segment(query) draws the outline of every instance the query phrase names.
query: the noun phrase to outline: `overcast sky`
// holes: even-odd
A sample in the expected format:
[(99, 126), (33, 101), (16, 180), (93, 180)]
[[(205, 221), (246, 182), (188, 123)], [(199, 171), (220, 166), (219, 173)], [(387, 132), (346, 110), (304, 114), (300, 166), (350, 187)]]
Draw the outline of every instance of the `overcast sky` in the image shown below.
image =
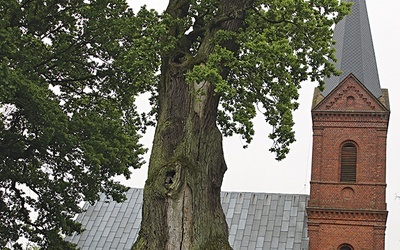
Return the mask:
[[(309, 194), (309, 185), (311, 170), (312, 138), (311, 111), (310, 112), (313, 93), (316, 83), (304, 82), (300, 91), (300, 108), (294, 114), (296, 124), (295, 128), (297, 141), (291, 147), (291, 151), (287, 158), (281, 162), (276, 162), (273, 155), (268, 150), (272, 143), (267, 137), (270, 129), (264, 122), (263, 117), (257, 117), (255, 121), (256, 134), (252, 143), (245, 151), (242, 147), (242, 142), (239, 136), (224, 138), (224, 144), (225, 158), (229, 169), (225, 175), (222, 190), (227, 191), (260, 192), (271, 193), (294, 193)], [(400, 157), (396, 154), (400, 154), (400, 65), (399, 61), (400, 55), (400, 0), (367, 0), (367, 5), (377, 61), (381, 87), (389, 89), (391, 113), (388, 136), (387, 155), (387, 199), (389, 214), (386, 233), (386, 250), (393, 250), (400, 249), (400, 199), (396, 199), (396, 194), (400, 195)], [(168, 0), (127, 0), (134, 10), (145, 4), (151, 8), (161, 11), (168, 5)], [(147, 165), (138, 170), (134, 170), (131, 179), (124, 183), (132, 187), (143, 187), (147, 174)], [(142, 140), (150, 149), (154, 130), (149, 130)]]

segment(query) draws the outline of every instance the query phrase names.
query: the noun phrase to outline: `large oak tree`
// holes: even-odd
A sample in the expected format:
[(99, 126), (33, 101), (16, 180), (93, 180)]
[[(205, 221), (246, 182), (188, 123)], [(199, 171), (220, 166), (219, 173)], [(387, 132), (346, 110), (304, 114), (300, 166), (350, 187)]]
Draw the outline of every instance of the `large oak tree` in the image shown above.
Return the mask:
[[(330, 61), (333, 57), (331, 46), (332, 26), (348, 12), (347, 3), (339, 4), (337, 0), (170, 0), (166, 12), (160, 13), (143, 8), (136, 14), (128, 10), (124, 0), (0, 0), (0, 106), (1, 110), (0, 137), (0, 247), (12, 242), (15, 248), (19, 247), (16, 241), (23, 236), (47, 249), (68, 249), (73, 247), (62, 239), (63, 235), (82, 230), (72, 219), (82, 201), (94, 202), (102, 192), (122, 201), (125, 188), (110, 178), (119, 174), (130, 175), (130, 169), (142, 165), (141, 155), (145, 151), (138, 142), (140, 130), (149, 125), (157, 124), (144, 194), (143, 215), (140, 235), (133, 249), (230, 249), (227, 228), (220, 203), (220, 189), (226, 168), (222, 146), (222, 137), (239, 133), (249, 144), (254, 133), (252, 121), (258, 108), (273, 129), (270, 137), (274, 143), (271, 149), (279, 160), (285, 157), (294, 138), (292, 113), (297, 107), (298, 89), (302, 81), (309, 79), (322, 83), (324, 76), (337, 73)], [(139, 114), (134, 104), (135, 96), (145, 92), (151, 93), (150, 103), (154, 109), (148, 114)]]
[[(151, 24), (146, 25), (137, 41), (138, 46), (131, 49), (127, 61), (138, 62), (144, 50), (147, 56), (157, 55), (162, 69), (153, 93), (157, 123), (150, 159), (148, 177), (144, 190), (143, 213), (140, 234), (132, 249), (230, 249), (226, 222), (220, 203), (220, 190), (226, 168), (222, 145), (222, 135), (240, 134), (249, 144), (254, 134), (252, 120), (259, 109), (264, 114), (266, 122), (274, 129), (269, 136), (273, 141), (272, 151), (278, 160), (285, 157), (294, 138), (292, 112), (297, 106), (298, 90), (302, 81), (309, 79), (323, 83), (323, 78), (336, 72), (330, 60), (334, 58), (332, 48), (332, 26), (348, 12), (348, 3), (339, 4), (336, 0), (170, 0), (166, 11)], [(143, 8), (138, 14), (139, 20), (152, 15)], [(152, 70), (140, 68), (140, 73), (151, 74), (157, 72), (158, 66)], [(137, 70), (137, 65), (133, 64), (131, 70)]]

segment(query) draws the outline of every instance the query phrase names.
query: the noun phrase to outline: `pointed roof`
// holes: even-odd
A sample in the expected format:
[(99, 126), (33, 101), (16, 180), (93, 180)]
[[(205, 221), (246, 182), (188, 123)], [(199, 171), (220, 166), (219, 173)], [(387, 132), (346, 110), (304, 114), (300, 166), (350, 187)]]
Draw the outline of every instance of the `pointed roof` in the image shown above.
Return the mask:
[(353, 2), (351, 13), (338, 23), (335, 28), (333, 37), (336, 42), (335, 46), (336, 52), (336, 56), (338, 60), (335, 64), (336, 68), (343, 72), (340, 76), (334, 76), (325, 79), (325, 89), (322, 93), (323, 96), (327, 96), (339, 83), (351, 73), (377, 98), (378, 98), (382, 95), (376, 61), (369, 21), (366, 4), (366, 0), (345, 0), (348, 2)]

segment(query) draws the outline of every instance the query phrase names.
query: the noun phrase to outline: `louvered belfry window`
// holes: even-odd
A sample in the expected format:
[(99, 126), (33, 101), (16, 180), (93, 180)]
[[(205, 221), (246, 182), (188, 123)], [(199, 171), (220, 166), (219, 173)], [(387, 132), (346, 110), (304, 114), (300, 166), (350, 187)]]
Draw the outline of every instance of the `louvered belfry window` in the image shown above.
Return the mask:
[(356, 182), (356, 171), (357, 155), (357, 151), (356, 146), (352, 143), (346, 143), (342, 146), (341, 153), (341, 166), (340, 181), (343, 182)]

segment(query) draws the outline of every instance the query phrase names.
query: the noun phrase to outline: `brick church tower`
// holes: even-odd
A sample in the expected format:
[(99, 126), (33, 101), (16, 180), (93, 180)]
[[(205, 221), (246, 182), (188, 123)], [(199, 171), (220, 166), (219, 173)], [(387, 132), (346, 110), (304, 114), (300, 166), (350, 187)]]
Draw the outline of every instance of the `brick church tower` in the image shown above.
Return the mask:
[(386, 140), (390, 112), (388, 94), (387, 89), (381, 89), (378, 74), (366, 6), (366, 0), (353, 0), (352, 13), (343, 20), (335, 27), (336, 53), (338, 60), (335, 66), (344, 73), (340, 76), (327, 79), (325, 90), (321, 93), (317, 88), (314, 94), (312, 111), (313, 131), (313, 153), (310, 198), (307, 209), (308, 219), (308, 232), (310, 243), (310, 250), (384, 250), (387, 214), (385, 197), (386, 185)]

